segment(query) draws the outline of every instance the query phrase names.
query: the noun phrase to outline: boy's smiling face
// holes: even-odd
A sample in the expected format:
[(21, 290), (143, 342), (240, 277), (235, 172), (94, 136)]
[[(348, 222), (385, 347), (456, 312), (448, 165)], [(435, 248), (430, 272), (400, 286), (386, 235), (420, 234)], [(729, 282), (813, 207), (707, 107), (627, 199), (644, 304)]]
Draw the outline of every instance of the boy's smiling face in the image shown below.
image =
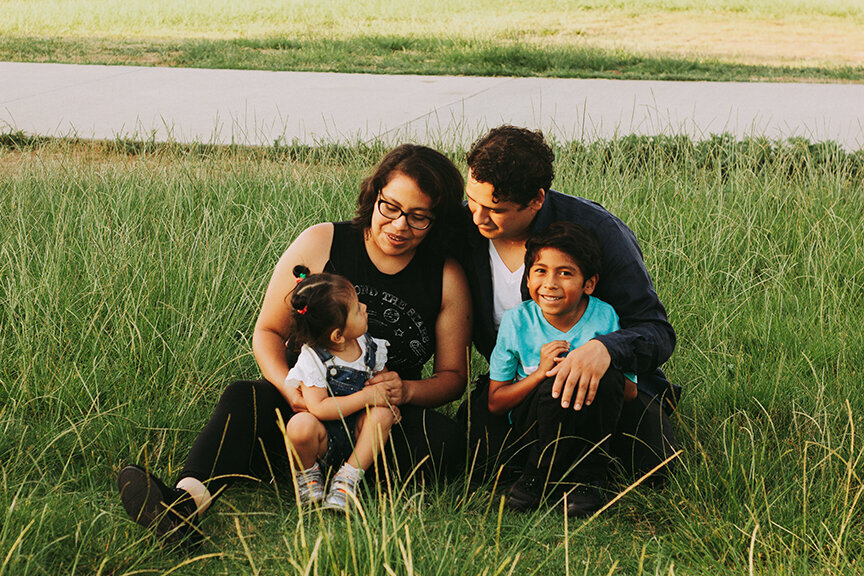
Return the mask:
[(595, 289), (598, 276), (585, 279), (577, 263), (566, 253), (556, 248), (547, 247), (540, 249), (528, 272), (527, 286), (531, 297), (541, 309), (548, 322), (561, 331), (569, 330), (581, 317), (587, 306), (587, 298)]

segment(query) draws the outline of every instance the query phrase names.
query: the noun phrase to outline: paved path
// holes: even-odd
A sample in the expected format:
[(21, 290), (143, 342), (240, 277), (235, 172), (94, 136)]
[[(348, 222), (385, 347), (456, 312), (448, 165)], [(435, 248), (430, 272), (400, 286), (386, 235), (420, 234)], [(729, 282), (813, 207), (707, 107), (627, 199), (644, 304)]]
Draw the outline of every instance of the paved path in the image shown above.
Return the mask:
[(0, 133), (18, 129), (30, 134), (104, 139), (119, 137), (146, 139), (247, 144), (349, 142), (379, 138), (392, 142), (408, 139), (433, 144), (471, 141), (485, 129), (505, 122), (540, 129), (561, 140), (606, 138), (627, 134), (684, 134), (699, 138), (726, 131), (738, 137), (762, 135), (772, 138), (802, 137), (812, 140), (833, 140), (850, 149), (864, 149), (864, 85), (637, 81), (517, 78), (405, 76), (42, 64), (0, 63)]

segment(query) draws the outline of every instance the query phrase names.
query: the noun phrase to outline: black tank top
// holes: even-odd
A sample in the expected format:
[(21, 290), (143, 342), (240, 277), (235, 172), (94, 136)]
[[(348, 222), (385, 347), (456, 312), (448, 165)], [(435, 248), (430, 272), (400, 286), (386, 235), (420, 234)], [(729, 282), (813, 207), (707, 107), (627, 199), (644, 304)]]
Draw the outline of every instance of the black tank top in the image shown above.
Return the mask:
[(353, 228), (350, 222), (334, 222), (334, 233), (329, 259), (323, 271), (343, 275), (354, 284), (359, 300), (367, 305), (369, 333), (375, 337), (389, 341), (387, 367), (406, 379), (419, 379), (423, 365), (431, 358), (435, 351), (435, 323), (441, 307), (444, 258), (419, 250), (417, 251), (409, 264), (401, 271), (392, 275), (382, 273), (371, 262), (365, 248), (363, 232)]

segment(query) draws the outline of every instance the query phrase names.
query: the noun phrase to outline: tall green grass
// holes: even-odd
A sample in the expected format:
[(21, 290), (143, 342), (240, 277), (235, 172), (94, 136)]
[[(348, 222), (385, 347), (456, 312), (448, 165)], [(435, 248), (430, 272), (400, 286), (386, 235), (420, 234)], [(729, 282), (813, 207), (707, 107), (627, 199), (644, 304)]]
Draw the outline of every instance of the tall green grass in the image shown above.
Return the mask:
[[(608, 574), (856, 574), (862, 571), (862, 366), (864, 362), (864, 155), (828, 145), (791, 142), (627, 138), (603, 143), (558, 143), (555, 188), (600, 201), (633, 228), (680, 340), (666, 371), (686, 392), (674, 421), (683, 453), (671, 485), (660, 491), (638, 487), (594, 521), (566, 521), (552, 511), (523, 516), (502, 509), (490, 482), (479, 486), (460, 482), (441, 487), (384, 483), (364, 497), (364, 513), (350, 520), (296, 509), (290, 481), (262, 487), (251, 481), (230, 489), (202, 524), (209, 540), (193, 553), (164, 550), (126, 518), (116, 493), (114, 474), (127, 462), (145, 462), (166, 479), (174, 477), (224, 385), (232, 378), (257, 376), (249, 339), (260, 299), (276, 259), (301, 229), (318, 221), (350, 217), (359, 182), (385, 151), (380, 145), (316, 148), (229, 149), (126, 143), (87, 144), (10, 136), (0, 139), (0, 467), (0, 576), (47, 574)], [(445, 151), (459, 163), (465, 151)]]

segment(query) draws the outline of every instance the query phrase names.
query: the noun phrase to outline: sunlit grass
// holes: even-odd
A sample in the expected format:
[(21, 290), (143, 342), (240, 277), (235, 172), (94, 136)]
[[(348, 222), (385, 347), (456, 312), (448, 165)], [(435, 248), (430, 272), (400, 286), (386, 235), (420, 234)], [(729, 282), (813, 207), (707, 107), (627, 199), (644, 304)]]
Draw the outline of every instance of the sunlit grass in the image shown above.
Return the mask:
[(232, 0), (170, 2), (70, 0), (4, 0), (0, 22), (0, 60), (168, 66), (424, 74), (746, 80), (795, 79), (858, 81), (864, 80), (864, 4), (857, 2), (801, 0), (796, 2), (728, 0), (710, 3), (680, 0), (625, 2), (612, 0), (545, 2), (408, 2), (400, 0), (313, 2), (306, 0), (263, 0), (259, 2)]
[[(864, 19), (864, 6), (861, 2), (802, 0), (787, 2), (776, 0), (757, 1), (727, 0), (709, 3), (691, 0), (641, 0), (634, 2), (607, 0), (567, 0), (553, 3), (478, 1), (407, 2), (403, 0), (334, 1), (323, 3), (310, 0), (261, 0), (254, 2), (235, 0), (188, 0), (181, 2), (162, 0), (3, 0), (4, 20), (0, 27), (3, 33), (29, 35), (136, 35), (154, 37), (181, 37), (268, 36), (277, 34), (310, 36), (323, 33), (331, 38), (380, 33), (385, 26), (391, 34), (395, 25), (408, 35), (439, 35), (495, 37), (511, 31), (545, 24), (545, 34), (566, 32), (569, 23), (599, 13), (651, 14), (684, 12), (741, 14), (756, 17), (842, 18), (860, 22)], [(579, 35), (578, 29), (571, 29), (570, 34)]]

